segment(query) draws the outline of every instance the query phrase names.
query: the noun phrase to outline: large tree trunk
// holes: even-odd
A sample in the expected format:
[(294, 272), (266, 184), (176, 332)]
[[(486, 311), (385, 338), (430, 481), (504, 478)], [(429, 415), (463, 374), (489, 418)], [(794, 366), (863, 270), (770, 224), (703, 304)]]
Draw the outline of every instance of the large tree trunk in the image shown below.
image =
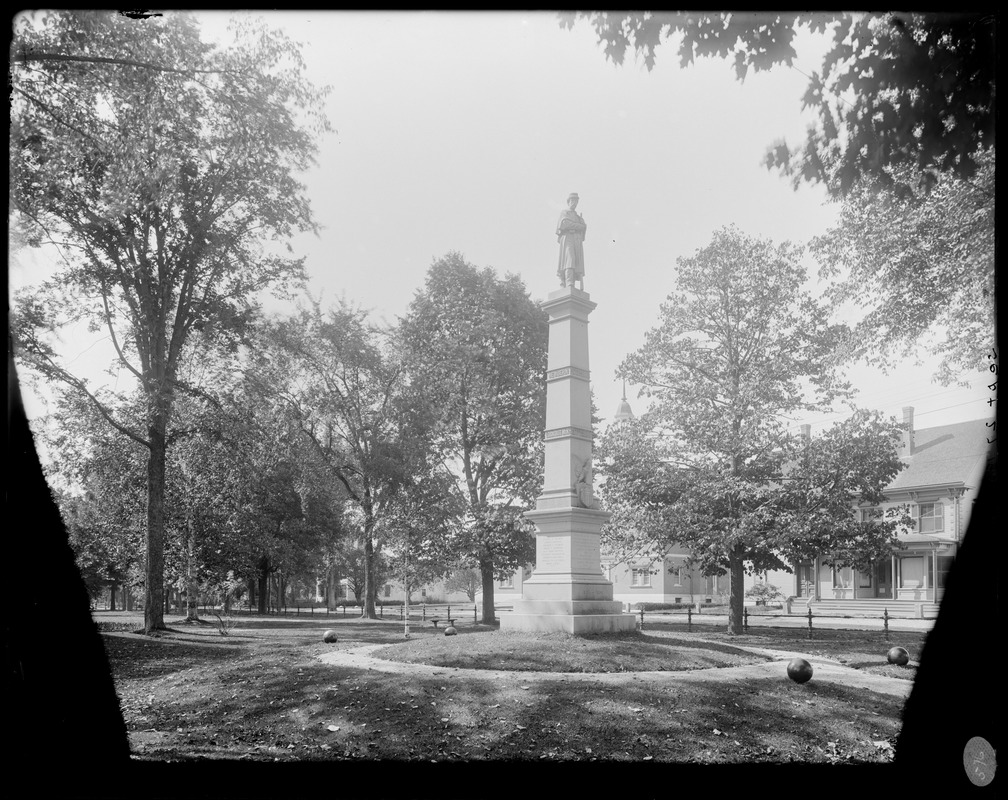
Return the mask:
[(195, 537), (191, 518), (188, 522), (189, 528), (189, 534), (187, 543), (186, 564), (186, 594), (187, 598), (186, 609), (186, 622), (199, 622), (199, 611), (198, 607), (199, 593), (196, 578), (195, 553)]
[(743, 630), (744, 579), (743, 548), (740, 544), (736, 546), (729, 555), (729, 598), (728, 631), (729, 635), (742, 635)]
[(327, 578), (327, 596), (326, 600), (328, 609), (332, 611), (336, 609), (338, 601), (338, 596), (339, 576), (336, 564), (334, 562), (329, 568)]
[(146, 570), (144, 612), (144, 631), (148, 633), (165, 628), (164, 619), (164, 521), (167, 413), (157, 411), (148, 430), (150, 446), (148, 464), (148, 495), (146, 553)]
[(479, 565), (482, 581), (482, 592), (483, 604), (482, 623), (489, 625), (495, 624), (494, 591), (494, 574), (492, 561), (488, 560), (481, 560)]
[(248, 606), (251, 612), (252, 605), (256, 603), (256, 580), (253, 578), (247, 578), (248, 600)]
[(268, 581), (269, 579), (269, 560), (264, 556), (259, 563), (259, 570), (258, 579), (259, 583), (258, 592), (258, 610), (260, 614), (266, 614), (268, 610), (267, 606), (270, 594)]
[(375, 604), (376, 588), (374, 584), (374, 551), (373, 542), (369, 530), (365, 532), (364, 543), (365, 565), (364, 586), (364, 601), (362, 613), (362, 618), (371, 619), (377, 619)]
[(116, 598), (117, 584), (113, 582), (110, 587), (110, 600), (109, 611), (116, 611)]

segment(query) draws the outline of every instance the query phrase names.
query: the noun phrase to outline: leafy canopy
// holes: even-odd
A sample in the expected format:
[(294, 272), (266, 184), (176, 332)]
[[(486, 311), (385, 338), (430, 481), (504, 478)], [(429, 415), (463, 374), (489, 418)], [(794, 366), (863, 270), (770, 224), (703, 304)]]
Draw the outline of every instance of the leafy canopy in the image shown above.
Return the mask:
[[(105, 11), (58, 11), (18, 17), (12, 46), (10, 171), (11, 204), (19, 241), (49, 250), (60, 265), (55, 275), (15, 300), (12, 329), (17, 356), (48, 380), (66, 383), (91, 400), (109, 424), (149, 450), (145, 629), (162, 629), (166, 459), (173, 404), (178, 393), (188, 389), (178, 376), (188, 339), (199, 330), (220, 344), (236, 347), (261, 291), (302, 279), (300, 259), (277, 253), (272, 243), (315, 228), (298, 174), (312, 164), (317, 135), (329, 127), (322, 110), (325, 94), (305, 81), (298, 46), (252, 19), (235, 24), (233, 44), (222, 48), (201, 41), (194, 17), (176, 12), (140, 19)], [(62, 358), (52, 334), (80, 320), (107, 336), (117, 354), (117, 367), (133, 378), (144, 396), (141, 416), (136, 421), (115, 416), (111, 402), (99, 398)]]
[[(891, 445), (891, 424), (865, 414), (801, 450), (787, 427), (790, 414), (801, 411), (823, 411), (850, 391), (834, 370), (834, 351), (844, 341), (845, 328), (829, 324), (826, 308), (802, 288), (806, 278), (799, 248), (750, 237), (731, 227), (715, 232), (712, 242), (691, 257), (677, 259), (677, 285), (661, 308), (659, 324), (647, 333), (643, 347), (623, 360), (619, 374), (640, 386), (652, 404), (638, 419), (613, 424), (601, 440), (604, 507), (614, 515), (603, 531), (603, 545), (621, 558), (662, 557), (675, 544), (687, 545), (706, 573), (730, 571), (731, 624), (740, 631), (743, 569), (788, 568), (799, 553), (829, 553), (841, 549), (855, 498), (875, 500), (900, 466)], [(880, 543), (892, 535), (889, 527), (868, 530)], [(803, 457), (821, 470), (796, 469)]]
[(681, 67), (688, 67), (696, 58), (713, 57), (732, 60), (738, 80), (743, 81), (750, 70), (761, 71), (780, 65), (792, 66), (796, 55), (794, 42), (800, 31), (832, 32), (832, 47), (825, 53), (821, 67), (810, 75), (802, 107), (815, 109), (817, 117), (802, 145), (793, 148), (782, 142), (769, 148), (764, 162), (790, 176), (796, 185), (804, 180), (823, 183), (834, 196), (844, 196), (863, 175), (892, 186), (887, 166), (912, 167), (929, 184), (937, 171), (968, 178), (977, 171), (977, 152), (994, 144), (996, 20), (992, 14), (903, 12), (880, 14), (799, 11), (784, 13), (762, 12), (577, 12), (561, 14), (561, 25), (570, 28), (578, 17), (589, 19), (608, 58), (620, 65), (630, 49), (642, 58), (649, 71), (655, 66), (659, 45), (676, 40)]
[[(979, 153), (977, 172), (969, 179), (946, 173), (939, 174), (933, 187), (927, 193), (913, 188), (903, 195), (888, 191), (867, 180), (859, 181), (843, 201), (837, 225), (812, 241), (811, 248), (821, 266), (820, 277), (834, 279), (826, 295), (837, 307), (851, 302), (865, 311), (854, 330), (852, 354), (886, 366), (911, 355), (925, 341), (940, 359), (936, 378), (946, 385), (954, 381), (962, 371), (985, 371), (995, 340), (995, 161), (993, 148)], [(917, 184), (908, 168), (892, 168), (892, 175), (909, 188)]]

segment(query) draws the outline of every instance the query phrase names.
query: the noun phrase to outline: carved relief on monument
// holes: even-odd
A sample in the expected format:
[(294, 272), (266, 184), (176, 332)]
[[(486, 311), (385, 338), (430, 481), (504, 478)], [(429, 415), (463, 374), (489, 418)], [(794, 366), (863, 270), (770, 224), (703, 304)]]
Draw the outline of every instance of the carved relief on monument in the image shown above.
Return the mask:
[(581, 459), (572, 455), (572, 485), (575, 495), (575, 500), (577, 507), (593, 509), (598, 508), (598, 504), (593, 495), (591, 467), (591, 456)]

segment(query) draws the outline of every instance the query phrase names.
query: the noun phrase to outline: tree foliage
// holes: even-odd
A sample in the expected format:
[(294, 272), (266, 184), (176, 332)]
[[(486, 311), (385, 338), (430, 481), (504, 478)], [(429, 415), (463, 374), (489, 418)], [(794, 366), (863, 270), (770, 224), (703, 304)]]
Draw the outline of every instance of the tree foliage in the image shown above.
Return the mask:
[(417, 292), (401, 325), (401, 337), (410, 368), (412, 386), (432, 418), (432, 439), (446, 467), (456, 476), (455, 489), (467, 511), (466, 521), (458, 530), (456, 550), (482, 572), (485, 622), (492, 622), (494, 581), (532, 559), (535, 550), (532, 530), (519, 516), (531, 505), (540, 488), (545, 405), (543, 386), (548, 331), (545, 313), (532, 301), (518, 276), (499, 278), (491, 268), (478, 269), (453, 252), (431, 264), (424, 287)]
[[(844, 328), (828, 324), (826, 309), (802, 288), (805, 278), (798, 247), (748, 237), (733, 227), (716, 232), (711, 243), (691, 257), (678, 259), (677, 285), (661, 308), (659, 324), (647, 333), (644, 346), (624, 360), (619, 373), (651, 399), (651, 407), (639, 417), (610, 427), (600, 445), (606, 508), (615, 515), (604, 531), (606, 548), (620, 555), (663, 557), (674, 542), (689, 546), (704, 572), (729, 572), (730, 632), (741, 632), (744, 571), (787, 567), (802, 541), (827, 553), (840, 547), (840, 537), (856, 489), (866, 499), (875, 498), (900, 467), (894, 451), (884, 458), (891, 431), (880, 421), (859, 416), (848, 426), (840, 426), (845, 438), (822, 460), (822, 474), (803, 471), (804, 485), (789, 477), (800, 456), (786, 422), (793, 412), (826, 409), (849, 390), (832, 369), (834, 350), (844, 338)], [(829, 435), (807, 450), (811, 454), (835, 443)], [(831, 526), (815, 527), (812, 509), (821, 511), (820, 524), (832, 514)], [(891, 533), (873, 527), (867, 531), (883, 539)], [(831, 483), (834, 469), (841, 478)]]
[[(315, 228), (298, 174), (312, 163), (316, 134), (328, 127), (320, 110), (324, 95), (304, 81), (298, 46), (251, 19), (236, 24), (234, 44), (224, 49), (202, 42), (193, 17), (178, 13), (139, 19), (110, 12), (59, 11), (18, 18), (13, 45), (10, 163), (12, 208), (29, 246), (45, 246), (62, 264), (59, 272), (16, 303), (13, 330), (19, 358), (50, 380), (67, 383), (92, 400), (109, 423), (149, 451), (145, 629), (163, 628), (164, 468), (174, 399), (186, 388), (179, 378), (179, 365), (189, 336), (201, 330), (222, 341), (243, 329), (258, 291), (301, 278), (300, 260), (273, 252), (263, 243)], [(145, 396), (144, 413), (136, 425), (118, 417), (61, 358), (48, 333), (82, 320), (108, 336), (118, 355), (118, 366), (135, 379)]]
[(427, 437), (424, 418), (412, 401), (402, 360), (389, 340), (390, 333), (370, 326), (364, 313), (343, 302), (325, 311), (315, 301), (287, 318), (278, 318), (264, 326), (253, 370), (264, 397), (274, 397), (277, 408), (293, 422), (303, 440), (319, 458), (330, 480), (341, 485), (347, 499), (347, 522), (365, 551), (365, 580), (364, 617), (376, 618), (377, 559), (393, 535), (411, 487), (429, 473)]
[(676, 40), (681, 67), (703, 57), (730, 59), (741, 82), (748, 73), (794, 63), (796, 35), (801, 31), (832, 32), (832, 47), (825, 53), (820, 69), (812, 73), (802, 104), (816, 111), (817, 118), (802, 146), (792, 147), (783, 142), (770, 147), (765, 158), (766, 166), (779, 168), (797, 184), (805, 180), (823, 183), (836, 196), (846, 195), (863, 175), (888, 186), (894, 183), (886, 167), (899, 166), (911, 168), (929, 184), (940, 171), (967, 178), (976, 172), (978, 151), (994, 145), (996, 20), (993, 14), (900, 12), (881, 14), (797, 11), (784, 13), (764, 12), (575, 12), (561, 15), (561, 24), (570, 28), (577, 17), (588, 18), (608, 59), (621, 65), (628, 51), (634, 51), (651, 71), (661, 44)]
[[(961, 371), (985, 371), (995, 340), (995, 160), (992, 148), (979, 154), (977, 174), (968, 179), (942, 172), (929, 192), (914, 190), (902, 196), (866, 180), (857, 183), (843, 202), (838, 223), (810, 245), (821, 266), (820, 277), (837, 279), (826, 294), (837, 306), (852, 304), (866, 311), (854, 330), (852, 355), (863, 355), (882, 365), (910, 356), (919, 345), (930, 340), (930, 350), (941, 358), (936, 376), (944, 385), (955, 381)], [(916, 182), (907, 168), (893, 169), (893, 174), (902, 185), (913, 187)]]
[(478, 570), (471, 568), (463, 568), (452, 572), (445, 582), (445, 591), (449, 593), (464, 592), (467, 596), (470, 602), (475, 602), (476, 594), (481, 590), (482, 582), (482, 577)]

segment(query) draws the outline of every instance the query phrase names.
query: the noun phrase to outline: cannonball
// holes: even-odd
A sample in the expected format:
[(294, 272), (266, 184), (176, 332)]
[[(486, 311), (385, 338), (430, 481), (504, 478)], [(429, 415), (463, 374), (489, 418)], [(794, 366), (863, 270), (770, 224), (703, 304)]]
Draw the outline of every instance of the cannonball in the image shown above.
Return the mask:
[(326, 630), (323, 636), (323, 641), (326, 643), (335, 643), (338, 641), (336, 632), (334, 630), (330, 629)]
[(906, 666), (909, 661), (909, 653), (904, 647), (894, 646), (887, 652), (887, 659), (890, 664), (901, 666)]
[(444, 635), (447, 636), (453, 636), (457, 634), (457, 630), (453, 626), (449, 626), (445, 628)]
[(797, 683), (801, 684), (810, 680), (813, 674), (813, 668), (807, 660), (797, 657), (790, 661), (787, 667), (787, 673), (789, 678)]

